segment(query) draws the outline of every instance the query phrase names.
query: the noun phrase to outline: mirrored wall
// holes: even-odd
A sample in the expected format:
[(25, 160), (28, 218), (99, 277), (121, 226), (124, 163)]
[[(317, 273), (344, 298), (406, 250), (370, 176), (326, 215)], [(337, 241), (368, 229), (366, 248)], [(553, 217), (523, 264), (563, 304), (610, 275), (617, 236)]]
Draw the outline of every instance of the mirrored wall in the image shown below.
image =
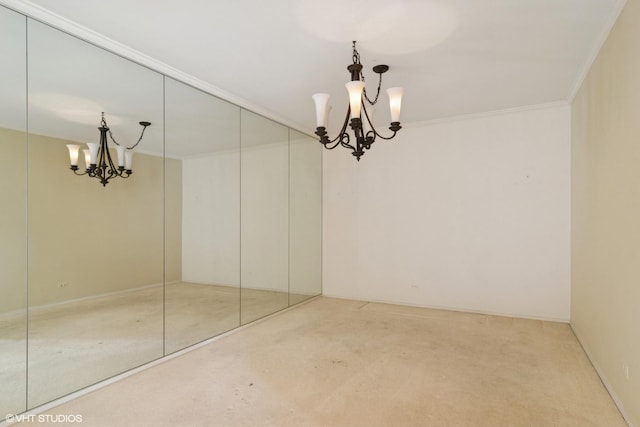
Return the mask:
[(0, 166), (4, 176), (0, 183), (0, 368), (0, 420), (6, 415), (26, 408), (27, 336), (27, 176), (27, 148), (26, 125), (27, 121), (26, 60), (26, 17), (0, 7), (0, 55), (3, 59), (0, 63)]
[[(268, 315), (321, 293), (321, 146), (313, 138), (0, 6), (0, 72), (0, 163), (6, 176), (0, 187), (0, 414), (20, 413)], [(133, 146), (141, 135), (140, 121), (150, 122), (133, 156), (133, 174), (128, 178), (115, 177), (105, 185), (95, 178), (70, 171), (67, 145), (100, 141), (100, 121), (103, 113), (112, 139), (125, 146)], [(84, 157), (81, 153), (78, 173), (85, 171)]]
[(166, 349), (169, 353), (237, 327), (240, 322), (240, 108), (167, 77), (165, 84), (166, 102), (165, 169), (166, 177), (165, 192), (167, 199), (165, 215), (166, 244), (165, 287)]

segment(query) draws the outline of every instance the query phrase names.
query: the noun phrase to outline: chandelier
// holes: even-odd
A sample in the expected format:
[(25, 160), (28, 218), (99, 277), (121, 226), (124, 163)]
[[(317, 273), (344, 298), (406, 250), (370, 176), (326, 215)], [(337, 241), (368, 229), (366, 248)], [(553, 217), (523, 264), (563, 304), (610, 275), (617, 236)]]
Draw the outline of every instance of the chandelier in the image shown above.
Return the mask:
[[(367, 95), (360, 56), (356, 48), (356, 41), (353, 41), (353, 63), (346, 68), (351, 73), (351, 81), (345, 84), (349, 95), (349, 105), (344, 122), (338, 136), (332, 140), (327, 136), (327, 124), (329, 108), (329, 94), (323, 93), (317, 93), (312, 96), (315, 103), (317, 125), (315, 133), (325, 148), (330, 150), (340, 146), (352, 150), (352, 153), (359, 161), (365, 150), (369, 150), (377, 138), (389, 140), (395, 137), (397, 133), (401, 128), (399, 121), (403, 88), (397, 87), (387, 89), (390, 104), (391, 122), (389, 128), (393, 133), (386, 137), (380, 134), (374, 127), (364, 101), (373, 106), (377, 103), (381, 88), (382, 74), (390, 69), (387, 65), (375, 65), (372, 70), (379, 75), (379, 81), (375, 97), (372, 101)], [(351, 137), (346, 130), (348, 123), (351, 128), (356, 142), (351, 142)]]
[[(82, 150), (84, 154), (86, 168), (84, 172), (79, 173), (78, 161), (80, 145), (72, 144), (67, 145), (69, 152), (71, 166), (70, 168), (77, 176), (87, 175), (92, 178), (97, 178), (104, 187), (111, 179), (116, 177), (127, 178), (132, 174), (132, 163), (133, 149), (139, 144), (143, 137), (146, 128), (152, 123), (144, 121), (138, 123), (143, 127), (140, 137), (137, 142), (131, 147), (126, 147), (116, 142), (107, 124), (104, 115), (103, 111), (99, 129), (100, 133), (100, 142), (91, 142), (86, 144), (88, 148)], [(112, 159), (109, 148), (107, 138), (107, 133), (115, 145), (115, 149), (117, 153), (117, 158), (118, 166), (116, 167)]]

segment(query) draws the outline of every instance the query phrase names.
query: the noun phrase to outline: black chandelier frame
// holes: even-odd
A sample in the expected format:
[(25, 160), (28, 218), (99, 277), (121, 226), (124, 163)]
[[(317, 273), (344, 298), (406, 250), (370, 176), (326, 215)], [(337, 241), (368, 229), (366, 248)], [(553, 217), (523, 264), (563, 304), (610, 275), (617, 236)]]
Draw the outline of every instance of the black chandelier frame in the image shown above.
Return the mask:
[[(364, 87), (361, 105), (361, 117), (350, 118), (351, 114), (351, 105), (348, 107), (344, 121), (338, 135), (333, 140), (328, 136), (327, 129), (323, 126), (317, 126), (315, 133), (319, 138), (319, 141), (326, 149), (331, 150), (339, 146), (352, 150), (352, 154), (359, 161), (364, 154), (365, 150), (369, 150), (378, 137), (383, 140), (389, 140), (393, 139), (402, 127), (399, 121), (391, 122), (388, 129), (392, 131), (391, 136), (384, 136), (378, 132), (373, 124), (365, 105), (365, 100), (369, 105), (374, 106), (378, 100), (382, 83), (382, 75), (390, 69), (388, 65), (381, 64), (373, 67), (372, 70), (379, 75), (379, 80), (375, 98), (370, 100)], [(353, 41), (352, 50), (353, 48), (352, 63), (347, 68), (351, 77), (351, 81), (366, 81), (362, 72), (363, 67), (360, 60), (360, 55), (356, 48), (356, 41)], [(346, 130), (348, 124), (352, 130), (355, 138), (355, 146), (351, 144), (351, 135)], [(371, 129), (364, 133), (362, 114)]]
[(141, 141), (144, 135), (146, 128), (152, 124), (147, 121), (142, 121), (138, 123), (142, 126), (142, 131), (136, 143), (130, 147), (126, 147), (120, 144), (115, 140), (111, 131), (107, 124), (103, 111), (99, 129), (100, 133), (100, 139), (96, 162), (88, 164), (84, 172), (78, 172), (79, 168), (77, 165), (71, 165), (70, 169), (78, 176), (88, 175), (89, 177), (98, 179), (100, 183), (104, 186), (112, 179), (117, 177), (126, 178), (130, 177), (133, 173), (132, 169), (125, 169), (125, 166), (116, 166), (112, 159), (108, 144), (107, 133), (113, 143), (117, 146), (121, 146), (128, 150), (133, 150)]

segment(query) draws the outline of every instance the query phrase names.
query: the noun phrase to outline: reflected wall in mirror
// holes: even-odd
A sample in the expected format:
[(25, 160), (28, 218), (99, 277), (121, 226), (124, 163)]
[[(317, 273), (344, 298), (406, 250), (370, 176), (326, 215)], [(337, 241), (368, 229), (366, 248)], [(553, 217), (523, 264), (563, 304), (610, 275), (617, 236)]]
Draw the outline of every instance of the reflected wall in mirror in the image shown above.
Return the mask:
[[(34, 20), (28, 19), (29, 140), (28, 243), (29, 268), (28, 404), (30, 408), (163, 356), (163, 76)], [(69, 168), (68, 143), (100, 142), (98, 127), (103, 111), (116, 141), (129, 147), (135, 143), (140, 133), (139, 121), (151, 121), (134, 159), (134, 174), (128, 179), (114, 178), (104, 188), (97, 179), (75, 175)], [(81, 159), (80, 170), (85, 170)]]
[(322, 147), (316, 139), (290, 129), (289, 154), (290, 179), (289, 216), (289, 304), (293, 305), (321, 293), (322, 224)]
[[(0, 186), (0, 292), (0, 412), (19, 413), (277, 311), (320, 292), (321, 180), (320, 146), (314, 140), (267, 119), (188, 86), (0, 6), (0, 100), (0, 165), (8, 178)], [(152, 122), (136, 152), (131, 178), (114, 178), (104, 188), (97, 179), (73, 175), (65, 145), (97, 142), (102, 111), (116, 140), (130, 147), (140, 135), (139, 121)], [(79, 170), (85, 170), (84, 159), (80, 155)]]
[(23, 412), (26, 408), (26, 341), (27, 327), (26, 304), (27, 276), (27, 255), (26, 251), (27, 213), (26, 195), (27, 179), (26, 94), (26, 18), (0, 5), (0, 101), (0, 169), (3, 173), (3, 178), (0, 182), (0, 422), (6, 414)]
[[(240, 108), (227, 102), (169, 78), (165, 80), (165, 102), (167, 174), (166, 197), (166, 236), (180, 235), (181, 251), (167, 244), (166, 251), (167, 265), (180, 265), (181, 275), (167, 274), (165, 310), (166, 352), (170, 353), (237, 327), (240, 321)], [(182, 221), (172, 221), (179, 211)]]
[(241, 306), (241, 322), (244, 324), (282, 309), (288, 307), (288, 211), (289, 193), (288, 146), (288, 128), (242, 108), (241, 115)]

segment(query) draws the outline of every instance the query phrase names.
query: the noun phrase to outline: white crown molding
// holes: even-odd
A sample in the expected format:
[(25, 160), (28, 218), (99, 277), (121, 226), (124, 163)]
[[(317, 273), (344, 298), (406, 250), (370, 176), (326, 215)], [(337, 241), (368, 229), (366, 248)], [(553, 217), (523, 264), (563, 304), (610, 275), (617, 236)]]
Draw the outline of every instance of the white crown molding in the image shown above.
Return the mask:
[[(58, 29), (139, 64), (225, 100), (296, 130), (306, 135), (312, 135), (312, 130), (307, 126), (279, 116), (263, 107), (195, 77), (121, 43), (65, 18), (27, 0), (0, 0), (1, 4), (20, 13)], [(564, 102), (571, 103), (576, 95), (625, 5), (627, 0), (618, 0), (613, 10), (590, 55), (577, 76), (567, 96), (566, 101), (553, 102), (547, 104), (531, 105), (509, 109), (469, 114), (415, 122), (404, 123), (402, 127), (418, 126), (443, 122), (490, 116), (547, 107), (560, 105)]]
[(587, 58), (576, 78), (571, 88), (567, 98), (569, 103), (572, 103), (588, 74), (593, 64), (597, 58), (610, 33), (615, 25), (627, 2), (627, 0), (619, 0), (615, 6), (595, 44), (591, 53)]
[(172, 78), (180, 81), (210, 94), (223, 99), (255, 113), (306, 134), (310, 131), (303, 126), (279, 116), (268, 110), (243, 98), (237, 96), (223, 89), (206, 82), (136, 50), (124, 44), (109, 38), (101, 34), (31, 2), (26, 0), (0, 0), (0, 4), (20, 13), (113, 53)]
[(414, 127), (418, 127), (444, 123), (461, 121), (484, 118), (503, 115), (514, 114), (522, 112), (532, 111), (544, 109), (567, 107), (567, 108), (571, 105), (566, 101), (555, 101), (546, 103), (536, 104), (497, 110), (460, 115), (434, 119), (403, 124), (403, 127), (409, 128)]

